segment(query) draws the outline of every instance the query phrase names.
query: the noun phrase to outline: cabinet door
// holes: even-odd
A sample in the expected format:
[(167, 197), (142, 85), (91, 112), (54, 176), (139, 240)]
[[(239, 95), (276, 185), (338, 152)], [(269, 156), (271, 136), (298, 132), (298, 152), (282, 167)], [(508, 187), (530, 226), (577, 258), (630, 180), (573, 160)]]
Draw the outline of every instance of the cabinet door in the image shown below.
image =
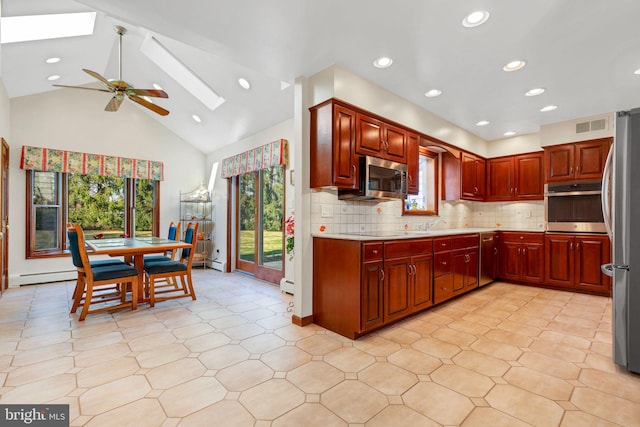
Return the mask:
[(464, 289), (466, 284), (468, 268), (467, 264), (468, 262), (467, 254), (465, 250), (457, 250), (452, 253), (453, 265), (452, 274), (453, 272), (453, 278), (452, 291), (454, 294), (461, 293)]
[(411, 265), (411, 259), (407, 257), (388, 260), (384, 262), (385, 279), (384, 288), (384, 320), (385, 322), (400, 318), (409, 313), (411, 307), (409, 285)]
[(574, 148), (572, 144), (564, 144), (562, 145), (552, 146), (544, 148), (546, 179), (547, 182), (561, 181), (565, 181), (574, 179)]
[(610, 278), (601, 272), (600, 267), (602, 264), (610, 262), (611, 256), (610, 242), (608, 236), (576, 236), (575, 241), (575, 287), (579, 289), (595, 292), (605, 295), (609, 295), (611, 288)]
[(383, 272), (382, 274), (383, 264), (382, 260), (375, 262), (369, 262), (363, 263), (362, 272), (361, 295), (361, 329), (365, 331), (376, 327), (382, 325), (383, 321)]
[(407, 151), (407, 192), (414, 195), (419, 193), (419, 140), (417, 135), (413, 134), (408, 134)]
[(434, 278), (434, 304), (437, 304), (446, 300), (453, 296), (453, 273), (449, 273), (438, 277)]
[(487, 200), (495, 201), (508, 200), (512, 200), (514, 196), (514, 192), (515, 184), (513, 183), (514, 169), (513, 157), (507, 157), (505, 158), (500, 158), (490, 159), (487, 163)]
[(543, 173), (543, 152), (534, 153), (516, 156), (514, 158), (514, 164), (515, 176), (514, 183), (515, 187), (514, 194), (516, 200), (544, 200)]
[(389, 160), (402, 163), (407, 163), (407, 135), (406, 131), (393, 125), (385, 124), (383, 130), (383, 157)]
[(610, 138), (588, 141), (575, 144), (575, 179), (601, 179), (603, 174), (604, 166), (608, 152), (611, 140)]
[(412, 257), (412, 262), (414, 267), (413, 276), (412, 310), (417, 311), (430, 306), (433, 304), (432, 292), (433, 284), (433, 256), (429, 254)]
[(547, 234), (545, 237), (545, 282), (548, 284), (567, 287), (573, 287), (574, 258), (574, 237), (569, 235), (553, 234)]
[(382, 157), (383, 126), (384, 126), (383, 122), (363, 114), (358, 113), (356, 116), (356, 140), (355, 153), (361, 155), (369, 155), (377, 157)]
[(530, 283), (542, 283), (544, 280), (544, 245), (539, 243), (522, 243), (522, 257), (521, 280)]
[(336, 104), (334, 111), (334, 129), (332, 154), (333, 170), (333, 179), (334, 185), (343, 188), (357, 188), (358, 167), (358, 163), (354, 153), (355, 137), (355, 119), (356, 115), (353, 111)]
[(510, 242), (503, 242), (501, 250), (501, 256), (502, 278), (506, 280), (520, 280), (521, 274), (521, 260), (520, 255), (522, 246), (520, 243)]
[(477, 287), (479, 282), (478, 280), (479, 276), (479, 249), (471, 249), (467, 251), (467, 261), (466, 266), (467, 266), (465, 282), (465, 289), (469, 290)]
[(485, 172), (486, 166), (484, 160), (480, 159), (473, 155), (464, 152), (462, 155), (461, 180), (461, 198), (469, 200), (483, 200), (485, 192)]

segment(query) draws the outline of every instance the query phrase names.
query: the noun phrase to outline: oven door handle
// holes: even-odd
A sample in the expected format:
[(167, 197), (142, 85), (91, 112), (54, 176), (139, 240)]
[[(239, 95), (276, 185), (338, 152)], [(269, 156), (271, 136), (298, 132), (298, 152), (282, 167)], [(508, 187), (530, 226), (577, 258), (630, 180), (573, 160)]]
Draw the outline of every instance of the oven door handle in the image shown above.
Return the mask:
[(546, 198), (547, 197), (568, 196), (578, 196), (597, 195), (601, 195), (602, 191), (598, 190), (595, 190), (591, 191), (585, 191), (563, 192), (549, 192), (545, 193)]

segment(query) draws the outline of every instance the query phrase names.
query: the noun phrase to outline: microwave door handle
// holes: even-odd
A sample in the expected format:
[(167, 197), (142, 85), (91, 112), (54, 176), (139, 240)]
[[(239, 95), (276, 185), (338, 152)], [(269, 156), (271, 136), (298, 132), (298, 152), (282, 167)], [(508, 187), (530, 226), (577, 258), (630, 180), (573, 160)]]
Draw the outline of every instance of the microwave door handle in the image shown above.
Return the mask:
[(601, 202), (605, 226), (610, 239), (613, 239), (613, 234), (611, 218), (611, 197), (610, 192), (611, 172), (613, 161), (614, 144), (612, 144), (606, 159), (603, 175), (601, 197)]

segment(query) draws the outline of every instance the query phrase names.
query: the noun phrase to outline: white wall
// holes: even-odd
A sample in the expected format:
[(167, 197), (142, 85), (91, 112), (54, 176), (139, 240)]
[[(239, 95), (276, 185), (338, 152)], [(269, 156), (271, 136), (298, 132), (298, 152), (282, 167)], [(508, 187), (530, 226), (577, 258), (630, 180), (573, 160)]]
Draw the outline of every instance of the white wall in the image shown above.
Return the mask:
[[(295, 161), (294, 156), (296, 148), (294, 137), (293, 119), (289, 119), (248, 137), (228, 145), (224, 148), (211, 153), (206, 156), (207, 173), (209, 174), (214, 163), (219, 162), (219, 167), (213, 190), (214, 210), (215, 214), (214, 237), (214, 257), (218, 256), (220, 260), (226, 260), (226, 243), (228, 238), (227, 231), (227, 180), (221, 178), (222, 163), (224, 159), (279, 139), (287, 139), (289, 144), (289, 164), (286, 170), (285, 211), (287, 217), (294, 209), (294, 189), (290, 181), (290, 171), (295, 169)], [(293, 264), (286, 256), (285, 267), (285, 277), (293, 281)], [(232, 257), (234, 251), (232, 247)], [(216, 249), (220, 251), (218, 255)]]
[(10, 287), (29, 282), (28, 275), (71, 270), (70, 258), (25, 259), (25, 172), (19, 168), (22, 145), (27, 145), (159, 161), (164, 162), (164, 180), (160, 186), (160, 205), (161, 230), (168, 229), (169, 222), (179, 220), (179, 192), (192, 190), (208, 179), (208, 172), (205, 168), (205, 155), (164, 127), (136, 105), (125, 100), (117, 113), (105, 112), (104, 108), (109, 98), (104, 93), (67, 89), (60, 89), (45, 93), (10, 99), (10, 119), (11, 137), (8, 141), (11, 150), (10, 169), (10, 222), (11, 226), (10, 245)]

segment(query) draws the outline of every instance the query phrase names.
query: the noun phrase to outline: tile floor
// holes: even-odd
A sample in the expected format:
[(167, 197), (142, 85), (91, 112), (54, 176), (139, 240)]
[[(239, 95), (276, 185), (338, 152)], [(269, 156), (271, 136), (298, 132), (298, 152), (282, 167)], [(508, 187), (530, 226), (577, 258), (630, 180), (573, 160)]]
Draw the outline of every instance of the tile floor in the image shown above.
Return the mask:
[(84, 323), (68, 313), (73, 283), (57, 283), (8, 290), (0, 301), (0, 403), (69, 403), (72, 426), (306, 426), (640, 426), (640, 376), (623, 372), (611, 363), (611, 301), (606, 298), (496, 283), (353, 342), (314, 325), (301, 328), (291, 324), (290, 298), (274, 287), (241, 275), (195, 270), (197, 301), (183, 299), (159, 303), (153, 310), (143, 305), (136, 311), (90, 315)]

